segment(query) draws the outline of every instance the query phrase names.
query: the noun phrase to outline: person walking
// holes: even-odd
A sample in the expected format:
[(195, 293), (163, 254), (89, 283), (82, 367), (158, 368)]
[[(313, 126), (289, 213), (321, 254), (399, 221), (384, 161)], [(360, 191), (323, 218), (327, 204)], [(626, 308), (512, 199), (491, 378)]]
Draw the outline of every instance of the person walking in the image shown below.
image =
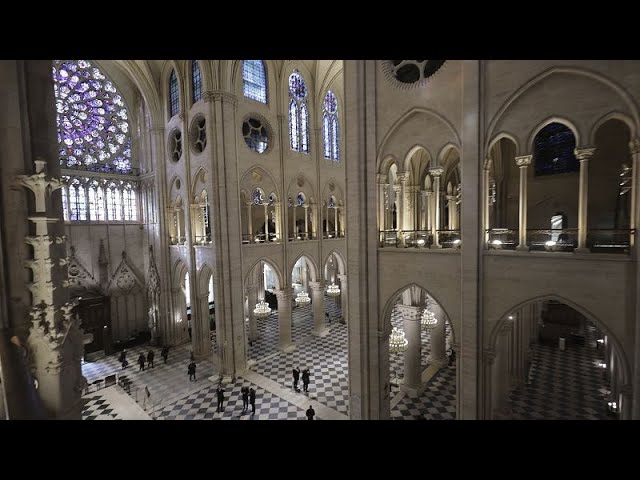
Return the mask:
[(139, 367), (139, 371), (144, 371), (145, 367), (145, 357), (143, 353), (141, 353), (138, 358)]
[(125, 369), (128, 365), (128, 360), (127, 362), (126, 356), (127, 352), (126, 349), (123, 349), (120, 355), (119, 360), (122, 365), (122, 368)]
[(252, 409), (252, 415), (255, 414), (255, 401), (256, 393), (254, 389), (252, 388), (250, 388), (249, 393), (249, 399)]
[(300, 371), (298, 367), (294, 367), (293, 372), (293, 382), (294, 390), (297, 392), (299, 392), (298, 384), (300, 376)]
[(326, 319), (326, 323), (331, 324), (331, 318), (328, 312), (326, 312), (325, 315)]
[(310, 372), (308, 368), (305, 368), (302, 372), (302, 376), (303, 388), (304, 392), (308, 392), (308, 387), (310, 380)]
[(315, 412), (311, 405), (308, 410), (306, 412), (307, 420), (314, 420)]
[(164, 345), (161, 351), (161, 356), (163, 359), (165, 365), (167, 362), (169, 350), (169, 347)]
[(249, 389), (247, 386), (243, 386), (241, 389), (243, 405), (243, 412), (247, 411), (249, 406)]
[(154, 350), (150, 350), (147, 355), (147, 361), (150, 368), (154, 368), (154, 357), (155, 355), (153, 351)]
[(196, 363), (192, 361), (188, 366), (188, 370), (189, 378), (190, 382), (193, 378), (193, 381), (196, 381)]
[(219, 384), (217, 390), (217, 410), (215, 411), (219, 412), (224, 410), (224, 408), (223, 404), (225, 399), (224, 394), (224, 390), (221, 385), (222, 384)]

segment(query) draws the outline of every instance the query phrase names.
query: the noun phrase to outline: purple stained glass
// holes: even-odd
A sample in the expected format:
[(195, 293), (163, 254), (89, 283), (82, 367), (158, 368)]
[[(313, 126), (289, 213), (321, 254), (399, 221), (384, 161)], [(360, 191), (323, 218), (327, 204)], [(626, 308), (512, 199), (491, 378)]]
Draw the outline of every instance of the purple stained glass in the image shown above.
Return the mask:
[(337, 112), (337, 100), (335, 96), (332, 91), (329, 90), (325, 96), (324, 102), (324, 106), (327, 112), (333, 114)]
[(290, 94), (300, 100), (306, 97), (306, 85), (304, 80), (300, 73), (295, 69), (290, 76), (289, 81), (289, 86)]
[(58, 136), (60, 147), (60, 163), (65, 167), (96, 171), (131, 174), (131, 141), (126, 109), (120, 95), (110, 95), (118, 90), (97, 68), (91, 66), (90, 62), (85, 60), (71, 61), (59, 61), (53, 61), (53, 74), (57, 116)]

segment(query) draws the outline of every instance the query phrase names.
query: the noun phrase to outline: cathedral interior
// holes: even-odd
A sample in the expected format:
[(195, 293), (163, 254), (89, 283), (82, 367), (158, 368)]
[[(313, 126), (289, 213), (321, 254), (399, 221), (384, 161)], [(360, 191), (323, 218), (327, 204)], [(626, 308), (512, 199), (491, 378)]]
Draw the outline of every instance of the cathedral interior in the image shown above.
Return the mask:
[(103, 60), (0, 60), (0, 420), (640, 420), (640, 258), (636, 232), (640, 219), (640, 60)]

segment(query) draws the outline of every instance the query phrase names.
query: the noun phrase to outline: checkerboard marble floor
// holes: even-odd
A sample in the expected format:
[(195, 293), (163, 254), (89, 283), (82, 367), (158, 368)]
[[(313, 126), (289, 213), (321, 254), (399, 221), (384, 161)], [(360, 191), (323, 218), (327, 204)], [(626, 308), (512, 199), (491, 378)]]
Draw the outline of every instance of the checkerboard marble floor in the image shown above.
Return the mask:
[(596, 361), (603, 361), (603, 350), (595, 348), (595, 339), (599, 338), (594, 327), (588, 324), (585, 346), (567, 342), (566, 350), (561, 351), (556, 344), (535, 344), (533, 358), (529, 375), (529, 384), (522, 385), (511, 393), (509, 406), (512, 419), (585, 420), (612, 419), (607, 414), (607, 403), (609, 399), (605, 393), (609, 388), (602, 369), (596, 366)]
[(396, 390), (396, 395), (403, 395), (395, 407), (391, 409), (391, 418), (395, 420), (454, 420), (456, 417), (456, 367), (454, 363), (452, 366), (440, 368), (429, 381), (425, 390), (421, 395), (413, 396), (407, 393)]
[(122, 420), (122, 417), (110, 403), (109, 401), (97, 392), (96, 393), (88, 395), (83, 399), (85, 402), (82, 409), (82, 420)]

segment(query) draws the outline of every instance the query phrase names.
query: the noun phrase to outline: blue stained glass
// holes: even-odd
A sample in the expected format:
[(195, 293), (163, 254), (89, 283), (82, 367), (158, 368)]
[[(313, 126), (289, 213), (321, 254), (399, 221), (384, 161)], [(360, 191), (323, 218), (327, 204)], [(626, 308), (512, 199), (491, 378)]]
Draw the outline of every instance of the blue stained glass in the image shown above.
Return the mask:
[(261, 190), (260, 189), (256, 189), (254, 192), (253, 197), (254, 203), (255, 205), (259, 205), (263, 203), (263, 194)]
[(304, 196), (301, 192), (299, 193), (298, 193), (296, 201), (297, 205), (300, 206), (304, 205)]
[(333, 92), (329, 90), (325, 96), (323, 104), (324, 111), (323, 118), (323, 130), (324, 156), (326, 159), (339, 160), (339, 144), (337, 112), (338, 112), (337, 100)]
[(290, 95), (295, 97), (300, 100), (304, 99), (306, 96), (306, 85), (304, 80), (300, 73), (295, 69), (290, 76), (289, 81), (289, 87)]
[(323, 134), (324, 154), (324, 158), (329, 159), (331, 158), (331, 129), (329, 116), (326, 111), (323, 115)]
[[(104, 140), (113, 142), (114, 134), (122, 139), (118, 144), (123, 146), (130, 143), (128, 122), (120, 120), (116, 123), (116, 116), (112, 113), (115, 109), (112, 99), (106, 90), (115, 92), (117, 88), (110, 82), (105, 80), (104, 76), (86, 60), (76, 61), (54, 61), (53, 66), (54, 92), (56, 99), (58, 138), (60, 146), (60, 165), (72, 168), (80, 167), (86, 170), (125, 173), (131, 173), (131, 152), (121, 151), (122, 147), (104, 151)], [(80, 78), (88, 78), (92, 71), (94, 80), (80, 82)], [(103, 123), (112, 128), (104, 133)], [(119, 161), (115, 160), (119, 155)]]
[(299, 127), (299, 122), (298, 107), (296, 102), (292, 99), (290, 103), (289, 110), (290, 136), (290, 143), (291, 149), (295, 151), (299, 151), (299, 135), (298, 131)]
[(309, 152), (309, 130), (308, 126), (309, 120), (309, 115), (306, 103), (306, 97), (307, 93), (306, 86), (302, 75), (295, 69), (289, 77), (289, 94), (290, 98), (289, 113), (290, 141), (291, 150), (305, 153)]
[(266, 72), (264, 64), (261, 60), (243, 60), (243, 92), (244, 96), (262, 103), (267, 103), (267, 91)]
[(333, 156), (333, 160), (338, 161), (340, 157), (339, 152), (339, 139), (338, 120), (336, 115), (332, 119), (332, 140)]
[(534, 150), (535, 175), (544, 175), (573, 172), (579, 171), (579, 163), (575, 156), (574, 151), (576, 143), (574, 134), (569, 128), (562, 124), (558, 123), (551, 123), (543, 128), (536, 136), (534, 142)]
[(195, 103), (201, 99), (202, 95), (202, 88), (201, 73), (198, 60), (192, 60), (192, 102)]
[(335, 204), (334, 201), (334, 197), (330, 197), (329, 202), (329, 207), (332, 208), (333, 208)]
[(309, 117), (307, 108), (306, 103), (300, 103), (300, 122), (301, 152), (308, 153), (309, 149), (309, 142), (308, 121)]
[(173, 69), (170, 76), (169, 85), (169, 89), (170, 111), (170, 116), (172, 117), (179, 113), (179, 100), (178, 83), (176, 75)]

